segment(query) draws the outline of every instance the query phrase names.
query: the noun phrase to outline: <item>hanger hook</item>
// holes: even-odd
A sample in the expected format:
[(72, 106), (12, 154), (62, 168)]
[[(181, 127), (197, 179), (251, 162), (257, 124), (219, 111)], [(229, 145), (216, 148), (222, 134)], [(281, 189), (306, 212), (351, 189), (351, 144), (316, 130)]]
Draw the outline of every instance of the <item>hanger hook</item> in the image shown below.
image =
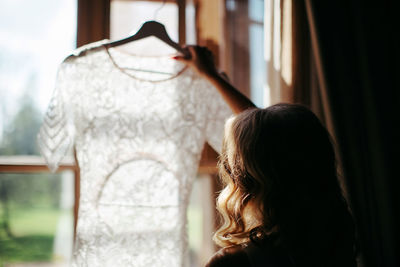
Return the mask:
[(163, 1), (160, 7), (157, 8), (154, 13), (154, 20), (158, 19), (157, 18), (157, 16), (160, 10), (165, 6), (166, 2), (166, 0), (163, 0)]

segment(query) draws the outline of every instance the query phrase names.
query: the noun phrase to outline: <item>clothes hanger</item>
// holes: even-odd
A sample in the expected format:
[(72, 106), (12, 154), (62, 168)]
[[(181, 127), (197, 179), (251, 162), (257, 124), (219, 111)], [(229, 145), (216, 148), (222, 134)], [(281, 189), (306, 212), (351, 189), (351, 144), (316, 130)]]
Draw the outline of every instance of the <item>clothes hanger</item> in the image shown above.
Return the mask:
[[(153, 36), (159, 39), (179, 52), (186, 57), (188, 55), (188, 51), (186, 51), (178, 44), (171, 39), (168, 34), (166, 30), (164, 25), (156, 21), (152, 20), (150, 21), (146, 21), (137, 32), (133, 35), (126, 38), (108, 43), (104, 45), (109, 53), (108, 48), (119, 46), (138, 40), (143, 39), (147, 37)], [(173, 75), (173, 73), (141, 69), (129, 68), (124, 68), (127, 69), (137, 71), (154, 73), (161, 74), (169, 75)], [(112, 62), (118, 67), (114, 61)]]
[[(177, 43), (172, 40), (169, 36), (164, 25), (156, 21), (156, 17), (158, 13), (166, 4), (166, 0), (164, 0), (162, 4), (159, 8), (155, 10), (154, 19), (146, 22), (142, 24), (141, 28), (133, 35), (123, 39), (111, 42), (105, 45), (105, 46), (109, 54), (108, 48), (119, 46), (123, 45), (130, 42), (146, 38), (147, 37), (153, 36), (157, 38), (176, 50), (185, 56), (189, 56), (189, 51), (185, 50)], [(166, 74), (171, 75), (171, 73), (167, 73), (156, 71), (127, 68), (132, 70), (150, 72), (162, 74)], [(112, 62), (116, 65), (114, 61)]]
[(146, 21), (137, 32), (133, 35), (123, 39), (111, 42), (105, 45), (109, 48), (123, 45), (130, 42), (146, 38), (147, 37), (154, 36), (184, 55), (188, 54), (180, 45), (172, 40), (169, 36), (166, 30), (164, 25), (156, 21), (152, 20), (150, 21)]
[(156, 9), (154, 13), (153, 20), (146, 21), (137, 32), (133, 35), (123, 39), (109, 43), (107, 47), (113, 47), (121, 45), (137, 40), (143, 39), (147, 37), (152, 36), (156, 37), (165, 43), (184, 55), (187, 55), (188, 52), (183, 49), (180, 45), (172, 40), (169, 36), (166, 30), (164, 25), (156, 21), (156, 18), (159, 12), (166, 4), (166, 0), (163, 1), (160, 7)]

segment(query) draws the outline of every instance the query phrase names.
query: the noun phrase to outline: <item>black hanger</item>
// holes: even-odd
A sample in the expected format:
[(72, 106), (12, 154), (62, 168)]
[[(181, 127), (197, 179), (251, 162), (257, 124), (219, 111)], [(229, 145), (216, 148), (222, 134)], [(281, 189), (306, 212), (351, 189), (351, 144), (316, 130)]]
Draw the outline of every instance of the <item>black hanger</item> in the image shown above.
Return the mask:
[(188, 52), (183, 49), (180, 45), (172, 40), (169, 36), (166, 30), (164, 25), (156, 21), (152, 20), (153, 21), (148, 21), (144, 23), (138, 31), (133, 35), (123, 39), (115, 41), (105, 44), (108, 48), (118, 46), (134, 41), (142, 39), (147, 37), (152, 36), (156, 37), (184, 55), (187, 55)]

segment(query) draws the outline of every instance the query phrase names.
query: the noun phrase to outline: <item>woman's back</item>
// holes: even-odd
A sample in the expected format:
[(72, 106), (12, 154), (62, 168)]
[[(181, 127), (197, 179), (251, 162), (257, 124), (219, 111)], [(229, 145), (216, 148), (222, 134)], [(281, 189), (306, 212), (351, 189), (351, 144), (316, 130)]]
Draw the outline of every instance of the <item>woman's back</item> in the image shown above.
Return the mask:
[(280, 247), (274, 246), (272, 242), (269, 240), (261, 243), (249, 242), (224, 248), (217, 252), (210, 260), (206, 267), (223, 267), (227, 266), (232, 267), (294, 267), (295, 265), (292, 258), (286, 250)]
[[(328, 132), (316, 116), (306, 107), (294, 104), (277, 104), (264, 109), (256, 108), (254, 104), (218, 74), (209, 51), (200, 47), (189, 47), (190, 57), (181, 56), (176, 58), (192, 67), (211, 82), (219, 91), (237, 116), (226, 122), (223, 150), (220, 156), (219, 167), (220, 178), (224, 187), (218, 196), (217, 208), (221, 216), (221, 225), (214, 235), (214, 242), (223, 248), (209, 262), (208, 267), (229, 266), (257, 266), (257, 260), (263, 266), (291, 266), (292, 262), (297, 267), (323, 266), (328, 267), (355, 267), (355, 230), (353, 220), (341, 190), (338, 180), (334, 149)], [(275, 236), (279, 246), (272, 246), (253, 247), (252, 233), (266, 237)], [(276, 251), (277, 247), (286, 249)]]
[[(355, 267), (354, 242), (354, 224), (338, 182), (334, 150), (328, 133), (316, 116), (309, 110), (303, 106), (291, 104), (278, 104), (265, 109), (252, 109), (243, 112), (227, 122), (225, 129), (224, 147), (220, 159), (219, 169), (224, 188), (218, 197), (217, 206), (223, 223), (214, 236), (216, 243), (222, 247), (231, 247), (237, 245), (250, 244), (242, 249), (239, 247), (222, 250), (211, 263), (218, 261), (221, 263), (210, 266), (227, 266), (220, 264), (229, 259), (235, 263), (242, 262), (241, 266), (254, 266), (247, 263), (259, 261), (262, 266), (294, 266), (299, 267), (322, 266), (326, 267), (347, 266)], [(252, 246), (252, 233), (264, 240), (269, 240), (262, 246)]]
[[(209, 261), (206, 267), (293, 267), (302, 266), (305, 264), (296, 264), (295, 260), (288, 252), (281, 248), (275, 248), (269, 245), (257, 245), (252, 242), (241, 244), (220, 249)], [(326, 266), (349, 267), (356, 267), (357, 265), (354, 257), (346, 257), (346, 259), (333, 258), (327, 259), (319, 265), (315, 265), (315, 263), (311, 263), (307, 266)]]

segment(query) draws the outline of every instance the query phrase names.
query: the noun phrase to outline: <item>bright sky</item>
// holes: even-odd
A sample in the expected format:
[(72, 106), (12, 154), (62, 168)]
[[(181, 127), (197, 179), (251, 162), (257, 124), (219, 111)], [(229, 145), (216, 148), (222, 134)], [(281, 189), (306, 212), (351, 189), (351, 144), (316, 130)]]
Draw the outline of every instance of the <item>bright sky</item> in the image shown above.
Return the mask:
[(70, 0), (0, 0), (0, 141), (3, 129), (19, 108), (22, 96), (30, 95), (38, 108), (43, 113), (46, 108), (53, 90), (56, 71), (58, 66), (62, 61), (75, 46), (76, 30), (76, 0)]

